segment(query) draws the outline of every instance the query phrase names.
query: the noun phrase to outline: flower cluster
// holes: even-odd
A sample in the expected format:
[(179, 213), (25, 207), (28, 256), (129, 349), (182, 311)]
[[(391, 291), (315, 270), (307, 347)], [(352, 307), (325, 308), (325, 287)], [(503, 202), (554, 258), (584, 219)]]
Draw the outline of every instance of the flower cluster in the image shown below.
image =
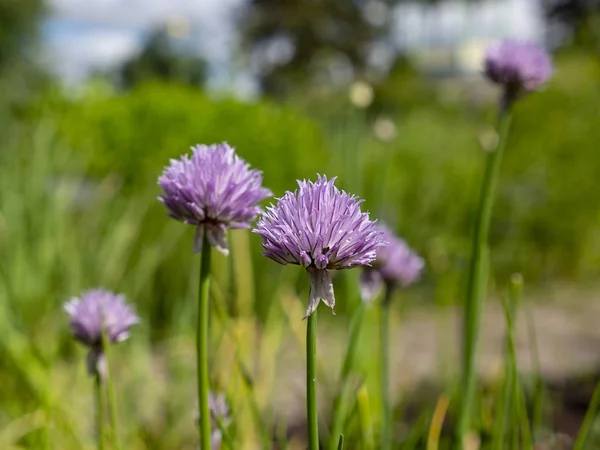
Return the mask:
[(63, 306), (69, 317), (69, 323), (75, 338), (90, 349), (88, 356), (88, 370), (91, 375), (102, 371), (103, 355), (103, 332), (107, 343), (112, 344), (128, 339), (130, 327), (140, 322), (132, 306), (127, 304), (123, 295), (119, 295), (102, 289), (94, 289), (85, 292), (78, 298), (73, 298)]
[(299, 189), (294, 192), (287, 192), (278, 202), (276, 206), (271, 205), (260, 219), (255, 230), (261, 237), (265, 256), (281, 264), (297, 264), (307, 269), (310, 282), (310, 295), (305, 318), (314, 312), (321, 300), (333, 310), (335, 301), (331, 276), (328, 271), (368, 265), (375, 259), (377, 250), (383, 243), (374, 221), (369, 220), (369, 214), (361, 212), (360, 207), (362, 200), (338, 189), (334, 184), (335, 178), (329, 180), (324, 176), (319, 176), (316, 182), (306, 181), (298, 181)]
[(424, 261), (407, 245), (405, 241), (399, 238), (387, 227), (383, 225), (378, 225), (378, 229), (381, 233), (383, 240), (387, 242), (387, 246), (383, 246), (378, 249), (376, 259), (372, 266), (364, 269), (361, 275), (361, 295), (364, 301), (371, 301), (384, 284), (391, 290), (396, 287), (405, 287), (417, 281), (421, 274), (424, 267)]
[(172, 159), (159, 178), (158, 183), (165, 193), (158, 198), (168, 210), (171, 218), (196, 226), (194, 250), (201, 251), (204, 240), (224, 254), (229, 254), (225, 231), (229, 228), (249, 228), (251, 223), (261, 210), (257, 203), (273, 194), (262, 186), (262, 175), (260, 171), (252, 169), (245, 161), (237, 156), (234, 149), (224, 142), (223, 144), (199, 145), (192, 148), (192, 156), (184, 155), (178, 160)]
[(486, 53), (484, 63), (484, 70), (487, 77), (492, 81), (503, 86), (505, 101), (511, 101), (529, 92), (539, 89), (550, 77), (552, 73), (552, 65), (550, 57), (547, 52), (535, 44), (531, 43), (507, 40), (491, 46)]

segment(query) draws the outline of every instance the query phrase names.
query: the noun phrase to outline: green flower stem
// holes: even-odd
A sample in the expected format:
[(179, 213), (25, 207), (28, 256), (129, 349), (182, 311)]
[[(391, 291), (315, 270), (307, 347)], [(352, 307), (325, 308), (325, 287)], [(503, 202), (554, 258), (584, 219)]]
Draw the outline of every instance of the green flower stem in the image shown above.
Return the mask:
[(598, 410), (600, 406), (600, 381), (596, 387), (586, 413), (573, 448), (573, 450), (583, 450), (591, 447), (586, 447), (586, 442), (591, 434), (590, 431), (597, 415)]
[(392, 443), (392, 413), (389, 398), (389, 314), (391, 299), (391, 288), (386, 285), (385, 294), (380, 311), (380, 387), (382, 415), (381, 440), (380, 445), (380, 450), (387, 450), (391, 449)]
[(104, 423), (104, 401), (102, 389), (102, 381), (100, 373), (96, 373), (94, 382), (96, 402), (96, 410), (97, 432), (97, 446), (98, 450), (104, 450), (104, 434), (105, 430)]
[(199, 289), (198, 321), (197, 326), (197, 377), (198, 399), (200, 422), (200, 434), (201, 450), (211, 450), (211, 426), (209, 406), (209, 391), (208, 358), (209, 297), (210, 279), (211, 247), (205, 236), (202, 249), (201, 258)]
[(347, 416), (347, 404), (346, 397), (350, 373), (354, 365), (354, 361), (356, 356), (358, 340), (362, 327), (365, 308), (363, 303), (361, 302), (353, 314), (350, 323), (349, 341), (342, 367), (339, 379), (338, 388), (333, 404), (333, 420), (329, 446), (329, 450), (336, 450), (339, 444), (340, 436), (342, 432), (343, 424)]
[(344, 438), (343, 434), (340, 434), (338, 443), (337, 450), (343, 450), (344, 442)]
[(105, 327), (103, 327), (102, 336), (102, 343), (104, 355), (105, 368), (106, 372), (104, 378), (107, 394), (109, 421), (109, 434), (111, 446), (115, 450), (119, 449), (118, 443), (117, 414), (116, 400), (113, 387), (113, 380), (110, 362), (110, 356), (111, 350)]
[(506, 105), (501, 108), (499, 123), (498, 141), (495, 149), (487, 154), (487, 162), (481, 190), (476, 222), (473, 235), (472, 250), (468, 275), (468, 283), (464, 309), (462, 369), (463, 373), (462, 388), (462, 403), (458, 423), (458, 437), (460, 442), (464, 444), (464, 438), (470, 427), (473, 401), (476, 387), (476, 347), (478, 336), (481, 312), (486, 293), (488, 268), (488, 235), (496, 188), (499, 176), (501, 163), (511, 121), (510, 105)]
[(316, 382), (316, 344), (317, 336), (316, 332), (317, 326), (317, 311), (315, 311), (307, 318), (307, 335), (306, 346), (307, 368), (307, 412), (308, 434), (308, 450), (319, 450), (318, 421)]

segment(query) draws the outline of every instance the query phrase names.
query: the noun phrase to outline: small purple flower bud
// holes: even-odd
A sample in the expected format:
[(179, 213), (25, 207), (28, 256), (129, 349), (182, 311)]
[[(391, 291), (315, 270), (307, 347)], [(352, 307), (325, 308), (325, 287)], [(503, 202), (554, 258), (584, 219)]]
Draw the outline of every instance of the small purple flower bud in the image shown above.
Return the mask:
[(487, 77), (495, 83), (503, 85), (505, 101), (512, 101), (529, 92), (537, 90), (550, 78), (553, 70), (550, 55), (537, 44), (507, 40), (496, 44), (489, 47), (486, 53), (484, 63), (484, 70)]
[(272, 195), (270, 191), (262, 187), (262, 175), (260, 171), (253, 169), (242, 159), (237, 156), (234, 149), (225, 143), (222, 144), (192, 146), (192, 156), (184, 155), (178, 160), (172, 159), (157, 181), (165, 193), (158, 197), (168, 210), (170, 217), (195, 226), (194, 252), (202, 251), (202, 244), (205, 236), (211, 246), (227, 256), (228, 252), (226, 233), (227, 228), (249, 228), (251, 223), (260, 211), (259, 202)]
[(381, 232), (382, 240), (386, 241), (389, 245), (381, 247), (377, 250), (377, 256), (375, 261), (372, 266), (363, 270), (360, 281), (361, 285), (361, 295), (364, 301), (368, 301), (372, 300), (383, 285), (387, 285), (390, 290), (398, 286), (405, 287), (417, 281), (421, 274), (424, 266), (424, 261), (417, 254), (413, 252), (403, 240), (394, 235), (392, 231), (387, 227), (380, 224), (377, 228)]
[(139, 318), (135, 313), (132, 306), (125, 303), (124, 295), (118, 295), (102, 289), (95, 289), (84, 292), (80, 298), (73, 298), (63, 306), (70, 318), (69, 324), (76, 339), (91, 349), (87, 359), (88, 371), (92, 374), (103, 372), (103, 330), (109, 345), (126, 340), (129, 335), (129, 330), (132, 325), (139, 323)]
[(369, 215), (360, 211), (362, 201), (351, 195), (339, 190), (334, 184), (335, 178), (329, 180), (324, 176), (319, 176), (316, 182), (298, 180), (299, 188), (296, 192), (288, 192), (278, 201), (276, 206), (271, 205), (259, 220), (255, 232), (261, 236), (265, 256), (281, 264), (296, 264), (307, 268), (310, 284), (310, 296), (305, 318), (314, 312), (321, 300), (333, 310), (335, 303), (333, 286), (329, 270), (336, 270), (368, 265), (375, 259), (377, 249), (383, 244), (373, 221), (369, 220)]

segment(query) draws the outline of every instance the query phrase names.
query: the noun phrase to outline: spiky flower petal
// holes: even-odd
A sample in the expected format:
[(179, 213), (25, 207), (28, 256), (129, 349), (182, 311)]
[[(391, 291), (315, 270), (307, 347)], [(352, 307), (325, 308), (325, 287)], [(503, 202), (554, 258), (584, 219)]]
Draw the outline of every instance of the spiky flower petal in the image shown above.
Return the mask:
[(378, 229), (381, 233), (382, 237), (389, 245), (380, 247), (377, 252), (377, 257), (372, 266), (364, 269), (361, 275), (361, 295), (364, 301), (371, 301), (383, 285), (387, 285), (391, 289), (399, 286), (405, 287), (417, 281), (421, 274), (424, 267), (424, 261), (407, 245), (405, 241), (397, 237), (389, 228), (384, 225), (378, 225)]
[(261, 217), (255, 230), (261, 237), (265, 256), (281, 264), (298, 264), (307, 269), (311, 286), (309, 302), (305, 317), (309, 316), (317, 307), (321, 299), (333, 310), (335, 303), (333, 287), (329, 271), (369, 265), (375, 258), (377, 250), (383, 243), (373, 221), (369, 220), (369, 214), (361, 212), (360, 206), (363, 201), (352, 195), (338, 189), (334, 184), (335, 178), (329, 180), (324, 176), (319, 176), (316, 182), (306, 181), (298, 181), (299, 189), (294, 192), (288, 192), (278, 201), (276, 206), (271, 205)]
[(172, 159), (159, 178), (158, 183), (165, 193), (158, 198), (169, 211), (169, 217), (196, 226), (194, 251), (199, 252), (202, 248), (202, 243), (205, 236), (209, 244), (224, 254), (229, 254), (225, 231), (229, 228), (249, 228), (252, 222), (261, 211), (258, 203), (273, 194), (262, 186), (262, 172), (251, 168), (245, 161), (237, 156), (234, 149), (224, 142), (223, 144), (199, 145), (192, 147), (191, 157), (186, 154), (179, 159)]

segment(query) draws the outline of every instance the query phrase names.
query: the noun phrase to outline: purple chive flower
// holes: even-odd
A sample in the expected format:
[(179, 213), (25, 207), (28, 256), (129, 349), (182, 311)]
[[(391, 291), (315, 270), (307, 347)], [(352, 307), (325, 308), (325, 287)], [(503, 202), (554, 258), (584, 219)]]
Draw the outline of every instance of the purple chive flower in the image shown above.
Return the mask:
[(165, 193), (158, 197), (168, 210), (170, 217), (195, 226), (194, 252), (202, 251), (202, 245), (205, 235), (210, 245), (224, 254), (228, 255), (228, 246), (225, 233), (228, 228), (249, 228), (251, 223), (261, 210), (257, 203), (273, 194), (262, 186), (262, 172), (253, 169), (242, 159), (237, 156), (234, 149), (224, 142), (223, 144), (199, 145), (192, 147), (192, 156), (184, 155), (179, 159), (172, 159), (157, 181)]
[(79, 298), (73, 298), (63, 306), (70, 318), (69, 323), (75, 338), (90, 349), (88, 356), (88, 370), (91, 375), (100, 371), (103, 359), (103, 351), (102, 334), (104, 330), (108, 343), (112, 344), (126, 340), (129, 335), (129, 328), (139, 322), (139, 318), (135, 313), (133, 307), (125, 302), (124, 296), (100, 289), (85, 291)]
[(376, 260), (371, 267), (363, 269), (360, 280), (361, 288), (361, 295), (364, 301), (369, 301), (373, 299), (382, 286), (387, 286), (389, 290), (398, 287), (405, 287), (417, 281), (421, 274), (424, 266), (424, 260), (411, 250), (403, 240), (399, 238), (387, 227), (380, 224), (377, 228), (381, 233), (383, 241), (389, 242), (387, 246), (380, 247), (377, 251), (377, 255)]
[(505, 90), (505, 100), (511, 101), (529, 92), (539, 89), (550, 77), (553, 71), (550, 55), (536, 44), (516, 41), (504, 41), (491, 46), (486, 53), (484, 63), (484, 70), (487, 77), (495, 83), (503, 85)]
[(297, 264), (307, 268), (310, 284), (310, 295), (305, 318), (314, 312), (321, 299), (329, 308), (334, 309), (335, 300), (331, 276), (328, 270), (336, 270), (369, 265), (375, 258), (377, 250), (383, 243), (373, 221), (369, 220), (369, 214), (361, 212), (360, 206), (363, 201), (334, 187), (335, 177), (329, 180), (324, 176), (319, 176), (316, 182), (298, 180), (299, 190), (286, 193), (278, 202), (276, 206), (271, 205), (261, 217), (255, 230), (261, 236), (265, 256), (281, 264)]
[[(224, 428), (228, 427), (231, 423), (228, 405), (224, 394), (222, 393), (215, 394), (210, 392), (208, 397), (209, 409), (211, 417), (211, 449), (216, 450), (220, 448), (223, 437), (222, 432), (217, 421), (218, 420)], [(199, 424), (199, 415), (196, 411), (195, 420), (197, 427)]]
[(218, 450), (220, 448), (223, 436), (221, 430), (218, 425), (217, 418), (223, 427), (227, 427), (230, 423), (229, 412), (229, 408), (227, 402), (223, 393), (216, 394), (210, 393), (209, 396), (209, 408), (211, 416), (211, 425), (212, 429), (211, 438), (211, 446), (214, 450)]

